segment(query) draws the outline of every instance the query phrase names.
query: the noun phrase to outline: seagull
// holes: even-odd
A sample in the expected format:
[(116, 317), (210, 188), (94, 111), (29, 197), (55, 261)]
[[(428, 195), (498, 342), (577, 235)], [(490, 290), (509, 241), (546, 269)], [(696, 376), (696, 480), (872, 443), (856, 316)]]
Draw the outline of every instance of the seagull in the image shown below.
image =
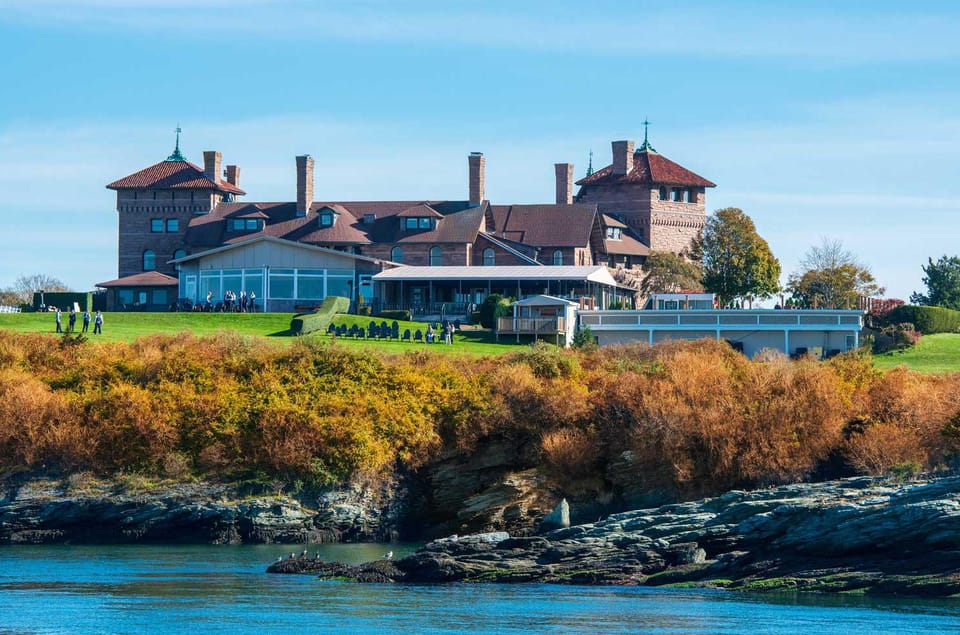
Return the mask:
[(278, 556), (276, 560), (277, 563), (282, 562), (283, 558), (282, 556)]
[(308, 553), (308, 549), (304, 549), (301, 554), (301, 557), (307, 557)]
[(318, 550), (315, 555), (315, 559), (318, 560), (320, 560), (320, 553)]
[(291, 552), (289, 556), (290, 559), (294, 559), (296, 556), (294, 552)]
[(389, 551), (382, 557), (386, 560), (391, 560), (393, 557), (393, 551), (391, 550), (392, 551)]

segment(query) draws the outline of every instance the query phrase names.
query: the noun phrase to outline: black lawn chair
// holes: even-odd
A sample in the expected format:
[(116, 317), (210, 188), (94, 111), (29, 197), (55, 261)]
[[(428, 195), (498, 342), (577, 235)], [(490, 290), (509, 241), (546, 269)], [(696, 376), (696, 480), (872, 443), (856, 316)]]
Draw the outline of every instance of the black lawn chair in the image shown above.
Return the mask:
[(411, 333), (410, 329), (405, 329), (404, 331), (401, 339), (404, 341), (410, 341), (411, 339)]
[(386, 321), (382, 321), (379, 327), (380, 335), (381, 339), (386, 339), (391, 336), (391, 332), (390, 325)]
[(393, 321), (391, 327), (391, 334), (393, 339), (399, 339), (400, 336), (399, 325), (397, 321)]
[(332, 323), (328, 326), (327, 330), (327, 334), (335, 335), (337, 331), (337, 326)]
[(379, 327), (374, 323), (372, 321), (368, 329), (368, 336), (367, 334), (368, 339), (377, 339), (379, 336)]
[(356, 324), (352, 324), (354, 325), (351, 325), (348, 331), (348, 335), (353, 338), (355, 338), (356, 337), (359, 330)]

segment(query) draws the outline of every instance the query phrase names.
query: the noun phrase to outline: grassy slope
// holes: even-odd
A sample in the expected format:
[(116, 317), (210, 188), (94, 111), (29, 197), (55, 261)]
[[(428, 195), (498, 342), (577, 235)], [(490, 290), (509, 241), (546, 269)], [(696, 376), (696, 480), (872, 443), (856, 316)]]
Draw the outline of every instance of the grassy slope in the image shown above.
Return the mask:
[[(91, 339), (107, 341), (131, 341), (141, 336), (159, 333), (172, 334), (187, 330), (199, 336), (222, 330), (229, 330), (243, 335), (275, 337), (281, 342), (294, 341), (289, 337), (289, 323), (294, 314), (142, 313), (105, 313), (102, 337), (89, 333)], [(430, 345), (428, 349), (437, 352), (482, 355), (492, 355), (516, 350), (516, 338), (506, 338), (503, 343), (496, 343), (492, 332), (466, 327), (457, 333), (453, 347), (439, 344)], [(23, 332), (55, 334), (54, 316), (50, 313), (23, 313), (19, 314), (0, 314), (0, 328)], [(374, 349), (389, 352), (400, 352), (425, 348), (427, 344), (384, 340), (374, 342), (343, 337), (336, 340), (344, 346)], [(338, 314), (333, 323), (367, 327), (372, 318)], [(425, 331), (426, 324), (414, 322), (400, 322), (400, 332), (405, 329)], [(305, 337), (331, 339), (327, 334), (313, 334)], [(67, 327), (67, 315), (63, 314), (63, 326)], [(79, 316), (76, 327), (79, 332), (81, 324)], [(530, 343), (528, 338), (520, 343)]]
[[(246, 335), (271, 336), (288, 335), (292, 314), (224, 314), (202, 313), (104, 313), (103, 337), (96, 337), (107, 341), (130, 341), (141, 336), (158, 333), (172, 334), (184, 331), (190, 331), (200, 336), (225, 329)], [(55, 333), (55, 320), (52, 313), (23, 313), (19, 314), (0, 314), (0, 328), (24, 332)], [(64, 329), (68, 322), (67, 314), (62, 315)], [(80, 330), (82, 323), (78, 315), (76, 330)], [(89, 336), (93, 339), (91, 323)]]
[(923, 336), (917, 346), (902, 352), (892, 352), (875, 356), (875, 365), (884, 370), (890, 369), (900, 365), (906, 365), (912, 370), (929, 373), (960, 372), (960, 334), (936, 334)]

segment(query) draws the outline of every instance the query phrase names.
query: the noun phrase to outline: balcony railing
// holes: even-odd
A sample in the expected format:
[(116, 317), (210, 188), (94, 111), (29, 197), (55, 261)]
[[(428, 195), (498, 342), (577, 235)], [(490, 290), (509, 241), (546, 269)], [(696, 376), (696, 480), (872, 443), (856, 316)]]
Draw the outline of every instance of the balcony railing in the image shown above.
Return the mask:
[(525, 334), (556, 334), (565, 332), (565, 321), (564, 317), (543, 318), (523, 318), (509, 316), (498, 318), (497, 327), (498, 333)]

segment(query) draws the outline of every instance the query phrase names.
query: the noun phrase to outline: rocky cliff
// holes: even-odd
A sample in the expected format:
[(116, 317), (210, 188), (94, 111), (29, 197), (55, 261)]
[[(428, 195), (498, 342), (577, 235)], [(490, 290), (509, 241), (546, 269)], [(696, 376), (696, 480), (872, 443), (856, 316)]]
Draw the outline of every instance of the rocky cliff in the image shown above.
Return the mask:
[(394, 482), (378, 483), (375, 487), (358, 483), (308, 499), (285, 496), (241, 496), (233, 486), (198, 483), (163, 484), (147, 487), (133, 487), (115, 482), (73, 478), (65, 479), (9, 479), (0, 489), (0, 544), (173, 542), (223, 544), (262, 543), (355, 542), (396, 540), (405, 491)]
[(291, 559), (275, 563), (269, 570), (282, 573), (304, 572), (367, 581), (441, 582), (466, 581), (649, 585), (695, 585), (767, 590), (786, 589), (872, 593), (902, 593), (946, 596), (960, 593), (960, 478), (946, 478), (898, 485), (867, 477), (815, 484), (800, 484), (750, 492), (732, 491), (719, 497), (616, 514), (598, 522), (556, 530), (542, 536), (512, 537), (503, 532), (435, 540), (411, 556), (391, 563), (373, 563), (356, 568), (305, 559)]

